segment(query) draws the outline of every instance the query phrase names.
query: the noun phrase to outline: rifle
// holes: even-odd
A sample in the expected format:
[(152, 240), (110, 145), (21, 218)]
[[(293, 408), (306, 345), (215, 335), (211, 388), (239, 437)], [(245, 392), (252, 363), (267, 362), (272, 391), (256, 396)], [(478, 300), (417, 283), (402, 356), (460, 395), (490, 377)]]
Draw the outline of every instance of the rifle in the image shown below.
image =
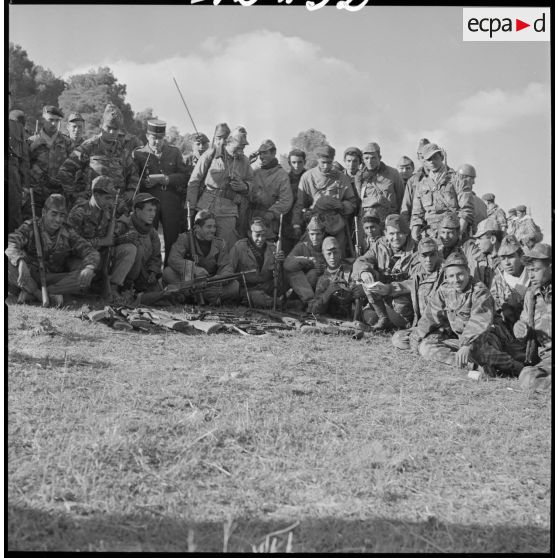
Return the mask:
[[(276, 260), (275, 261), (274, 278), (273, 301), (273, 310), (275, 311), (277, 308), (277, 297), (279, 282), (279, 276), (282, 268), (281, 263)], [(281, 249), (281, 238), (282, 230), (283, 214), (280, 214), (280, 220), (279, 225), (278, 238), (276, 246), (276, 256)]]
[(361, 252), (361, 248), (359, 240), (358, 227), (358, 218), (355, 214), (354, 221), (355, 239), (355, 243), (354, 247), (355, 251), (355, 255), (357, 258), (362, 255)]
[(38, 225), (38, 219), (36, 213), (33, 188), (29, 188), (32, 216), (34, 234), (39, 266), (39, 270), (41, 286), (42, 306), (47, 308), (49, 305), (49, 295), (47, 289), (46, 274), (46, 270), (41, 236)]
[(141, 173), (138, 182), (137, 186), (136, 186), (132, 200), (133, 201), (137, 195), (146, 169), (148, 164), (149, 159), (151, 154), (151, 149), (149, 152)]
[[(187, 202), (187, 229), (189, 240), (190, 247), (190, 251), (194, 264), (197, 265), (199, 261), (199, 257), (196, 251), (195, 246), (195, 238), (193, 228), (191, 222), (191, 217), (190, 204), (191, 203)], [(202, 292), (197, 292), (198, 303), (203, 306), (205, 303)], [(193, 275), (191, 279), (194, 279)]]
[[(102, 270), (103, 286), (103, 298), (108, 298), (111, 293), (109, 269), (111, 250), (111, 246), (106, 246), (106, 252)], [(112, 211), (111, 220), (108, 227), (106, 236), (111, 238), (113, 241), (116, 221), (116, 215), (120, 191), (117, 191)]]
[(528, 321), (526, 341), (525, 362), (523, 363), (527, 366), (534, 366), (540, 362), (540, 358), (538, 354), (538, 343), (536, 337), (534, 320), (535, 308), (534, 292), (530, 289), (526, 292), (525, 300), (525, 304), (527, 312)]
[(219, 275), (212, 277), (197, 278), (187, 281), (169, 284), (163, 291), (140, 293), (137, 298), (135, 304), (137, 306), (154, 304), (170, 296), (177, 294), (188, 294), (192, 292), (196, 292), (202, 290), (208, 286), (222, 283), (242, 278), (244, 281), (244, 276), (248, 274), (257, 273), (257, 269), (251, 269), (251, 270), (223, 275)]

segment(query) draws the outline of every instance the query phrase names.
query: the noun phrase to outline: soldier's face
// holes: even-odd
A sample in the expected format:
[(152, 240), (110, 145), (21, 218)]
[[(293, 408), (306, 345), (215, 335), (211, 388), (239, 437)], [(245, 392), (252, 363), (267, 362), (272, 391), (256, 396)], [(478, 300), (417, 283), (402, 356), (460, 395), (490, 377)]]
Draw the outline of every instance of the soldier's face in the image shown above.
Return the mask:
[(202, 154), (207, 150), (209, 146), (209, 142), (207, 142), (195, 141), (193, 145), (194, 152), (198, 155), (198, 156)]
[(523, 265), (521, 259), (518, 252), (511, 255), (506, 255), (501, 257), (501, 265), (504, 271), (513, 276), (516, 277), (520, 276), (523, 271)]
[(396, 228), (391, 226), (387, 226), (386, 229), (385, 235), (388, 241), (393, 249), (398, 250), (406, 243), (407, 235)]
[(303, 157), (299, 156), (291, 156), (289, 159), (289, 164), (291, 168), (295, 174), (300, 174), (304, 171), (305, 161)]
[(225, 144), (225, 149), (230, 156), (234, 157), (238, 157), (244, 153), (244, 145), (234, 142), (230, 143)]
[(338, 268), (341, 262), (341, 252), (340, 248), (336, 245), (329, 245), (327, 248), (323, 249), (323, 255), (325, 259), (326, 263), (330, 268), (334, 269)]
[(325, 173), (331, 171), (333, 164), (333, 160), (332, 158), (320, 156), (317, 161), (318, 165), (317, 165), (320, 171)]
[(67, 130), (71, 139), (75, 141), (80, 140), (83, 135), (84, 127), (84, 123), (80, 121), (74, 121), (67, 124)]
[(459, 239), (459, 230), (455, 228), (449, 228), (441, 227), (438, 231), (438, 236), (444, 248), (451, 248), (456, 245)]
[(465, 189), (465, 191), (471, 191), (475, 183), (475, 177), (468, 175), (460, 173), (459, 172), (459, 177), (461, 178), (463, 186)]
[(552, 264), (544, 260), (534, 260), (529, 263), (529, 268), (531, 283), (534, 287), (540, 287), (544, 286), (552, 280)]
[(366, 222), (363, 226), (364, 234), (369, 238), (375, 239), (379, 238), (382, 234), (382, 230), (380, 226), (376, 223), (372, 222)]
[(106, 124), (102, 124), (101, 128), (102, 138), (103, 140), (108, 141), (116, 141), (119, 132), (119, 128)]
[(149, 147), (154, 151), (158, 153), (161, 151), (164, 143), (164, 137), (156, 134), (149, 133), (146, 135)]
[(437, 250), (433, 250), (420, 254), (420, 260), (422, 265), (424, 269), (427, 273), (431, 273), (438, 269), (441, 262), (441, 258)]
[(216, 234), (216, 224), (215, 219), (208, 219), (201, 225), (196, 225), (197, 229), (197, 234), (201, 240), (210, 241), (214, 239)]
[(436, 152), (429, 158), (424, 160), (424, 164), (425, 168), (429, 171), (437, 171), (442, 167), (443, 163), (443, 156), (441, 152)]
[(323, 239), (323, 235), (322, 231), (318, 230), (309, 230), (308, 232), (308, 236), (311, 243), (313, 247), (318, 248), (321, 246)]
[(475, 243), (479, 249), (483, 254), (488, 254), (492, 253), (497, 240), (495, 236), (491, 234), (487, 233), (478, 238), (475, 239)]
[(265, 229), (259, 227), (251, 230), (251, 233), (252, 239), (255, 245), (259, 248), (260, 248), (264, 245), (266, 240), (267, 232)]
[(136, 207), (134, 211), (137, 218), (143, 223), (147, 225), (152, 224), (156, 216), (158, 208), (157, 204), (149, 202), (146, 202), (142, 208)]
[(275, 153), (274, 151), (270, 149), (271, 150), (261, 151), (259, 153), (259, 158), (261, 162), (262, 165), (266, 165), (270, 163), (274, 158), (275, 157)]
[(350, 175), (354, 175), (358, 170), (359, 169), (360, 161), (359, 157), (355, 155), (347, 155), (344, 160), (344, 164), (345, 168)]
[(375, 152), (371, 153), (363, 153), (363, 161), (364, 165), (367, 170), (374, 170), (378, 168), (381, 160), (381, 156), (379, 152)]
[(412, 164), (406, 164), (404, 165), (399, 165), (397, 168), (400, 175), (403, 180), (406, 180), (412, 176), (414, 168)]
[(49, 234), (51, 234), (59, 230), (66, 218), (66, 213), (62, 211), (58, 211), (54, 209), (43, 209), (42, 215), (43, 219), (43, 223), (46, 230)]
[(51, 115), (47, 115), (43, 117), (43, 127), (46, 133), (51, 133), (57, 130), (59, 123), (62, 120), (59, 117)]
[(463, 291), (467, 287), (470, 278), (470, 274), (468, 268), (461, 266), (451, 266), (445, 269), (445, 279), (450, 286), (454, 288), (458, 291)]

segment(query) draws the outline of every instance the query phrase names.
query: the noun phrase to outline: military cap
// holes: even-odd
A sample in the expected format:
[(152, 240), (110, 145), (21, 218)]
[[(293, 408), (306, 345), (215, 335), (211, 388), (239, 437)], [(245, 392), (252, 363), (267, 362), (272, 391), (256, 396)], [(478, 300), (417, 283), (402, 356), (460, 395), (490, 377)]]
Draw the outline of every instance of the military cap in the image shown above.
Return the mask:
[(348, 147), (345, 151), (344, 150), (343, 159), (345, 159), (347, 155), (351, 155), (359, 157), (362, 161), (362, 151), (357, 147)]
[(380, 152), (380, 146), (375, 142), (369, 142), (362, 150), (363, 154), (367, 153), (371, 153)]
[(468, 268), (468, 261), (465, 255), (461, 250), (456, 250), (458, 251), (451, 252), (446, 259), (443, 264), (443, 270), (451, 266), (460, 266)]
[(324, 195), (317, 199), (314, 205), (314, 209), (320, 212), (332, 211), (343, 212), (343, 203), (338, 199), (328, 195)]
[(91, 188), (92, 192), (102, 192), (113, 195), (116, 195), (117, 192), (114, 186), (114, 182), (111, 178), (107, 176), (102, 175), (97, 177), (92, 181)]
[(258, 149), (258, 151), (268, 151), (272, 149), (276, 149), (276, 145), (274, 143), (271, 139), (265, 139), (261, 144)]
[(152, 195), (148, 193), (140, 193), (134, 198), (133, 202), (133, 206), (134, 208), (139, 205), (148, 202), (153, 202), (157, 204), (161, 203), (160, 202), (159, 199)]
[(398, 162), (397, 165), (398, 166), (412, 165), (414, 168), (414, 162), (407, 156), (402, 156)]
[(535, 259), (546, 260), (552, 260), (552, 248), (550, 245), (543, 243), (538, 243), (530, 249), (525, 249), (524, 254), (524, 259), (527, 261)]
[(241, 126), (236, 126), (232, 131), (228, 137), (228, 143), (235, 144), (241, 146), (249, 145), (249, 142), (247, 140), (247, 132), (245, 128)]
[(164, 137), (166, 130), (166, 122), (158, 119), (152, 119), (147, 121), (147, 133), (152, 134), (159, 137)]
[(291, 156), (294, 156), (303, 158), (304, 161), (306, 161), (306, 154), (303, 150), (296, 148), (294, 149), (293, 149), (289, 152), (288, 156), (289, 160)]
[(345, 170), (342, 164), (336, 161), (334, 161), (333, 164), (332, 164), (335, 169), (341, 172), (345, 172), (343, 171)]
[(480, 198), (486, 201), (494, 202), (495, 200), (495, 195), (491, 193), (486, 193)]
[(451, 211), (447, 211), (443, 216), (438, 227), (443, 228), (447, 228), (451, 229), (460, 228), (460, 223), (458, 215), (456, 213)]
[(400, 232), (407, 234), (409, 233), (409, 223), (404, 215), (396, 214), (391, 214), (386, 217), (385, 222), (385, 228), (387, 229), (388, 226), (395, 228)]
[(65, 197), (61, 194), (51, 194), (47, 199), (44, 204), (44, 209), (50, 209), (61, 212), (67, 213), (66, 202)]
[(227, 138), (230, 134), (230, 130), (229, 126), (225, 123), (218, 123), (215, 129), (214, 137), (217, 138)]
[(307, 226), (308, 231), (312, 230), (316, 230), (323, 231), (324, 227), (322, 223), (319, 219), (317, 215), (314, 215), (310, 220)]
[(374, 223), (381, 226), (381, 222), (380, 218), (376, 215), (370, 214), (366, 214), (362, 217), (361, 221), (363, 225), (369, 222)]
[(191, 141), (194, 142), (207, 143), (209, 142), (209, 138), (203, 133), (196, 133), (191, 137)]
[(368, 207), (364, 208), (363, 209), (363, 215), (364, 213), (363, 219), (368, 216), (372, 217), (379, 218), (380, 214), (380, 211), (381, 207), (379, 203), (376, 203)]
[(85, 122), (83, 117), (82, 117), (81, 113), (77, 112), (71, 112), (68, 118), (68, 122), (79, 121)]
[(25, 123), (25, 115), (23, 111), (21, 110), (16, 109), (9, 112), (9, 120), (17, 121), (23, 124)]
[(418, 254), (422, 254), (430, 252), (438, 252), (438, 244), (433, 238), (429, 237), (425, 237), (420, 240), (418, 244)]
[(194, 221), (195, 224), (203, 224), (206, 220), (210, 219), (214, 219), (215, 217), (213, 213), (206, 209), (201, 209), (203, 210), (199, 210), (195, 216)]
[(123, 116), (121, 111), (115, 104), (108, 103), (105, 108), (102, 119), (102, 124), (110, 126), (119, 129), (123, 127)]
[(424, 145), (421, 151), (423, 158), (426, 160), (433, 156), (434, 154), (438, 152), (442, 153), (442, 149), (436, 144), (434, 143), (431, 143)]
[(322, 250), (324, 251), (332, 247), (336, 247), (339, 248), (339, 243), (337, 239), (333, 236), (327, 236), (323, 241), (322, 246)]
[(498, 251), (498, 256), (507, 256), (512, 255), (521, 250), (521, 246), (517, 238), (513, 235), (507, 235), (502, 239), (500, 247)]
[(516, 208), (517, 211), (522, 212), (526, 212), (526, 206), (524, 205), (518, 205)]
[(55, 106), (51, 105), (47, 105), (43, 107), (43, 116), (55, 116), (61, 118), (63, 118), (63, 113), (60, 109)]
[(500, 228), (497, 222), (494, 218), (490, 217), (483, 220), (478, 223), (476, 232), (473, 236), (475, 238), (479, 238), (488, 233), (493, 232), (499, 232)]
[(265, 230), (263, 231), (268, 230), (264, 220), (259, 217), (257, 217), (252, 220), (251, 225), (250, 224), (251, 231), (255, 232)]
[(426, 145), (430, 143), (430, 142), (431, 141), (426, 138), (421, 138), (419, 141), (417, 149), (418, 152), (422, 152), (422, 148)]
[(322, 157), (323, 158), (328, 158), (333, 159), (335, 156), (335, 150), (332, 146), (326, 145), (325, 145), (318, 147), (315, 151), (315, 153), (318, 158)]
[(514, 208), (512, 208), (508, 210), (508, 214), (513, 215), (517, 215), (517, 210)]

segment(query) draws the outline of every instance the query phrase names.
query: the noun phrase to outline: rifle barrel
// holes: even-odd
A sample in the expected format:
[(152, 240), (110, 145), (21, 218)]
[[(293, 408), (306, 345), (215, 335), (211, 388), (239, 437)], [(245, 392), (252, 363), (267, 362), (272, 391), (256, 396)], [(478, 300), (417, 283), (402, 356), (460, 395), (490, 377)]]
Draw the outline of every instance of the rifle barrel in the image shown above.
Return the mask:
[(33, 187), (29, 189), (30, 195), (31, 208), (32, 214), (33, 228), (37, 253), (38, 258), (41, 287), (42, 307), (49, 307), (49, 298), (46, 279), (46, 271), (44, 259), (44, 253), (42, 249), (42, 241), (40, 231), (38, 225), (38, 220), (36, 212)]
[(191, 121), (196, 134), (198, 133), (198, 131), (192, 117), (185, 100), (180, 89), (176, 80), (173, 75), (173, 77), (172, 78), (178, 91), (189, 117)]

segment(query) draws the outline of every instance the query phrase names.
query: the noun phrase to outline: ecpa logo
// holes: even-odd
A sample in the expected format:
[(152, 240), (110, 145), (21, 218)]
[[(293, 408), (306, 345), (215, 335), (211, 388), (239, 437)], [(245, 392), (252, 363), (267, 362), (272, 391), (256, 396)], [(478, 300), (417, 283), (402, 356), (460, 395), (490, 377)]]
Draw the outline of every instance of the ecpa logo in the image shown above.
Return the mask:
[(463, 41), (550, 41), (550, 27), (551, 21), (549, 8), (463, 8)]

